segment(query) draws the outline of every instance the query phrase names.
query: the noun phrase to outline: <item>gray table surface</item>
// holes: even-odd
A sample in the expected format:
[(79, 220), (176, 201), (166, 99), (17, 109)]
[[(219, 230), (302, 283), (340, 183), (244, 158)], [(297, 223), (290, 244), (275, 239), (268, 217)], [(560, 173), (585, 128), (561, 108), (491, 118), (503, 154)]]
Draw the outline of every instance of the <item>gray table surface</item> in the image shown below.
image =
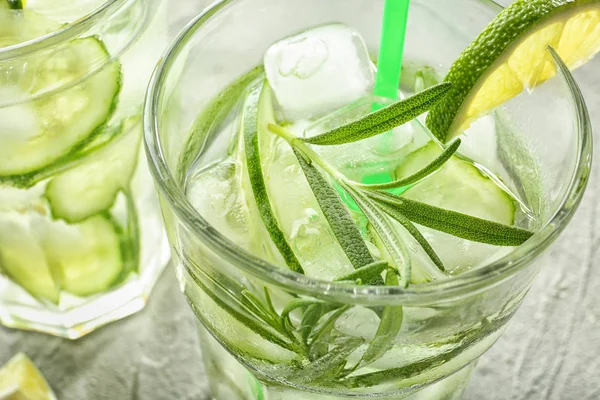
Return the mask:
[[(498, 343), (482, 358), (464, 397), (465, 399), (509, 400), (568, 399), (591, 400), (600, 399), (600, 334), (600, 270), (595, 270), (600, 236), (600, 163), (595, 163), (589, 188), (575, 218), (553, 248), (546, 266), (536, 280), (523, 305)], [(108, 326), (78, 341), (73, 342), (40, 334), (16, 331), (0, 328), (0, 366), (20, 350), (28, 353), (45, 374), (60, 400), (206, 400), (210, 400), (191, 312), (179, 292), (172, 268), (168, 268), (163, 275), (146, 309), (137, 315)], [(591, 111), (594, 126), (600, 132), (600, 58), (575, 73)], [(193, 0), (194, 6), (201, 8), (208, 0)], [(499, 1), (506, 4), (511, 0)]]

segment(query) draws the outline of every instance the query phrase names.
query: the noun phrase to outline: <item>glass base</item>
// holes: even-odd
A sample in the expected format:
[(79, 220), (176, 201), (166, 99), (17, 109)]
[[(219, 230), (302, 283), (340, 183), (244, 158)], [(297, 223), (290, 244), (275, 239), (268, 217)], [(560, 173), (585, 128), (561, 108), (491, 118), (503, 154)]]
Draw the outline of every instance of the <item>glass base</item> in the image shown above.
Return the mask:
[[(344, 400), (350, 397), (305, 392), (289, 387), (275, 386), (263, 383), (257, 379), (216, 341), (198, 321), (197, 323), (203, 358), (213, 400)], [(410, 394), (395, 395), (387, 395), (372, 393), (352, 396), (353, 399), (412, 400), (459, 400), (477, 363), (477, 359), (456, 373)]]
[(161, 233), (161, 237), (153, 248), (153, 254), (149, 256), (140, 275), (134, 275), (123, 285), (111, 291), (86, 299), (73, 298), (61, 303), (61, 307), (42, 303), (33, 297), (23, 289), (6, 278), (0, 276), (0, 324), (12, 328), (37, 331), (71, 339), (77, 339), (111, 322), (122, 319), (139, 311), (145, 307), (150, 293), (157, 280), (170, 258), (170, 251), (166, 237)]

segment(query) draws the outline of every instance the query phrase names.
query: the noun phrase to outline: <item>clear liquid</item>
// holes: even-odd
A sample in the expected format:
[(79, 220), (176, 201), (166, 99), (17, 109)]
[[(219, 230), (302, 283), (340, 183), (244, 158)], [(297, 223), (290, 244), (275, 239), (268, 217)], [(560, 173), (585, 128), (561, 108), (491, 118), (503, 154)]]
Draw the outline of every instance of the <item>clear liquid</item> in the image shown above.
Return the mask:
[[(233, 242), (261, 257), (266, 257), (263, 249), (271, 245), (267, 236), (257, 241), (256, 235), (264, 235), (247, 182), (245, 161), (239, 135), (242, 106), (237, 106), (208, 136), (212, 139), (186, 173), (186, 192), (190, 201), (205, 219)], [(265, 171), (268, 192), (277, 220), (308, 275), (319, 279), (332, 280), (353, 270), (320, 209), (288, 144), (281, 139), (275, 139), (269, 171)], [(533, 218), (525, 203), (509, 189), (514, 183), (504, 181), (491, 170), (464, 157), (454, 159), (439, 172), (410, 188), (402, 188), (408, 198), (503, 223), (528, 228)], [(434, 157), (426, 154), (435, 150), (435, 145), (420, 121), (415, 120), (395, 130), (391, 139), (396, 145), (383, 156), (380, 151), (382, 140), (390, 140), (379, 136), (359, 142), (338, 146), (314, 147), (319, 153), (348, 177), (359, 182), (379, 182), (383, 179), (389, 181), (402, 178), (427, 165)], [(509, 253), (512, 249), (472, 242), (426, 228), (419, 227), (446, 264), (451, 276), (487, 264)], [(398, 224), (401, 236), (406, 238), (417, 273), (414, 283), (448, 278), (434, 272), (435, 268)], [(375, 256), (383, 257), (384, 250), (375, 239), (363, 215), (346, 193), (340, 189), (340, 194), (348, 206)], [(297, 122), (287, 128), (298, 136), (304, 136), (312, 122)], [(279, 264), (281, 260), (275, 255), (267, 260)], [(493, 139), (495, 135), (493, 130), (485, 135)]]
[[(202, 325), (200, 329), (205, 360), (214, 397), (232, 399), (286, 399), (331, 398), (389, 393), (391, 399), (417, 392), (421, 387), (451, 375), (481, 355), (499, 336), (506, 321), (519, 304), (522, 292), (509, 285), (501, 285), (485, 293), (429, 306), (403, 306), (402, 326), (392, 343), (377, 360), (367, 365), (358, 365), (378, 331), (382, 308), (352, 305), (335, 321), (330, 337), (322, 339), (328, 355), (316, 360), (282, 347), (259, 332), (239, 314), (268, 330), (270, 326), (243, 302), (244, 292), (250, 292), (264, 303), (264, 288), (268, 288), (274, 308), (279, 312), (293, 300), (289, 292), (265, 283), (198, 252), (195, 245), (183, 245), (179, 272), (184, 292)], [(202, 217), (234, 244), (282, 268), (286, 267), (262, 224), (249, 185), (240, 132), (243, 94), (225, 115), (215, 119), (215, 113), (206, 113), (208, 120), (198, 119), (196, 127), (214, 126), (211, 130), (195, 129), (185, 153), (182, 172), (187, 197)], [(287, 143), (277, 139), (267, 157), (269, 161), (265, 174), (268, 193), (277, 221), (308, 276), (330, 281), (353, 270), (320, 209)], [(409, 188), (403, 188), (403, 195), (481, 217), (529, 228), (533, 220), (526, 203), (517, 198), (516, 184), (493, 174), (495, 165), (482, 167), (466, 158), (455, 158), (433, 176)], [(358, 144), (316, 149), (347, 176), (359, 181), (400, 178), (425, 165), (436, 148), (417, 120), (395, 132), (393, 151), (381, 155), (378, 137)], [(451, 272), (446, 276), (435, 272), (435, 267), (400, 226), (396, 226), (409, 247), (413, 269), (413, 284), (446, 279), (499, 258), (513, 249), (470, 242), (419, 227)], [(465, 378), (458, 375), (409, 398), (449, 398), (460, 391)], [(384, 251), (362, 213), (345, 200), (374, 257), (387, 258)], [(351, 341), (360, 341), (360, 345), (343, 360), (343, 366), (354, 370), (345, 376), (327, 364), (326, 358)], [(370, 376), (390, 373), (390, 378), (377, 385), (349, 384), (355, 376)], [(311, 122), (300, 122), (287, 128), (302, 136)], [(302, 326), (303, 312), (291, 314), (292, 326)], [(487, 139), (495, 137), (494, 124), (483, 124)], [(238, 359), (220, 349), (214, 339)], [(322, 325), (331, 312), (319, 320)], [(515, 285), (527, 285), (526, 279)], [(488, 147), (496, 144), (483, 140)]]

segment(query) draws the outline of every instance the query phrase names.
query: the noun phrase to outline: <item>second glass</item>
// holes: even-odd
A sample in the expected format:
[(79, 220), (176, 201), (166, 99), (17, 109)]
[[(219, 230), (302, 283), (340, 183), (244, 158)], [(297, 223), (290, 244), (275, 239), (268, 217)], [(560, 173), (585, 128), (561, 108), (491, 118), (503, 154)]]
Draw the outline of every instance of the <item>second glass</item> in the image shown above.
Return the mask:
[(0, 9), (0, 207), (0, 323), (10, 327), (41, 331), (70, 338), (77, 338), (109, 322), (131, 314), (143, 308), (152, 287), (170, 256), (157, 202), (141, 145), (141, 111), (144, 93), (153, 68), (168, 40), (166, 2), (159, 0), (97, 0), (45, 7), (43, 1), (21, 10)]

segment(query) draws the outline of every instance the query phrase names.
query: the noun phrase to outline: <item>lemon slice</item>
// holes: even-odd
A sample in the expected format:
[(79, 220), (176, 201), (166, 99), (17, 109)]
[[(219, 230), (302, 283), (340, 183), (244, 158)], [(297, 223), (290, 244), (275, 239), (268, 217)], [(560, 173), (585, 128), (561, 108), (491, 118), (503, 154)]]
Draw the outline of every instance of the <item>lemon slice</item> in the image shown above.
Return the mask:
[(463, 52), (451, 68), (445, 80), (453, 83), (453, 87), (446, 97), (431, 110), (427, 118), (427, 125), (440, 141), (446, 142), (457, 136), (471, 125), (476, 119), (522, 92), (526, 88), (532, 88), (555, 75), (555, 68), (547, 54), (548, 45), (554, 47), (570, 69), (575, 69), (591, 59), (600, 49), (600, 0), (519, 0), (499, 14)]
[(55, 396), (42, 374), (30, 359), (24, 353), (19, 353), (8, 362), (0, 371), (0, 399), (7, 400), (56, 400)]

